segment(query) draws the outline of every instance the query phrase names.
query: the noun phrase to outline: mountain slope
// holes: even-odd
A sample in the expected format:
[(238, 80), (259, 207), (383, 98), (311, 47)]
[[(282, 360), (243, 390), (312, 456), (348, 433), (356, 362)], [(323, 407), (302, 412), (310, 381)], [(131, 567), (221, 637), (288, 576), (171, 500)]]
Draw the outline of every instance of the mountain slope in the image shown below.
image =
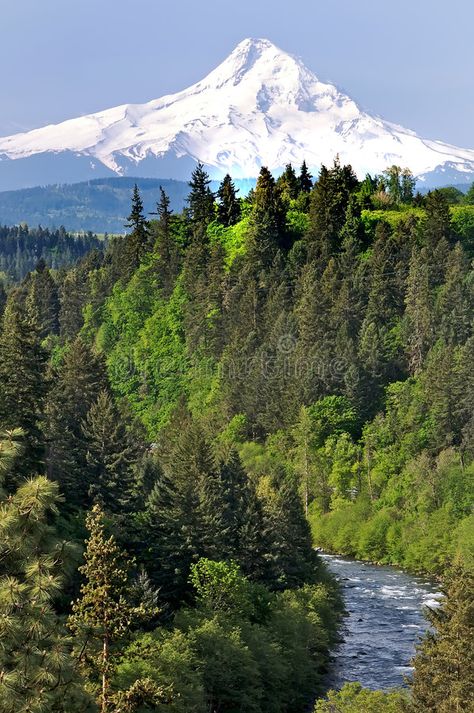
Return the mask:
[[(216, 178), (229, 170), (235, 177), (255, 177), (263, 164), (275, 171), (290, 162), (299, 165), (303, 159), (314, 169), (340, 155), (341, 161), (351, 163), (359, 175), (380, 172), (393, 163), (410, 166), (417, 176), (441, 172), (443, 183), (468, 180), (468, 174), (474, 173), (474, 150), (461, 149), (441, 142), (422, 139), (413, 132), (364, 112), (355, 102), (332, 85), (322, 82), (296, 58), (284, 52), (267, 40), (247, 39), (240, 43), (226, 60), (200, 82), (180, 92), (141, 104), (128, 104), (42, 128), (0, 139), (0, 179), (11, 174), (7, 167), (17, 161), (25, 162), (25, 172), (29, 171), (33, 160), (48, 162), (46, 181), (70, 180), (64, 174), (74, 174), (75, 164), (80, 165), (81, 179), (96, 175), (127, 174), (183, 178), (189, 174), (189, 161), (201, 160), (211, 169)], [(54, 157), (57, 164), (61, 163), (61, 176), (54, 178)]]

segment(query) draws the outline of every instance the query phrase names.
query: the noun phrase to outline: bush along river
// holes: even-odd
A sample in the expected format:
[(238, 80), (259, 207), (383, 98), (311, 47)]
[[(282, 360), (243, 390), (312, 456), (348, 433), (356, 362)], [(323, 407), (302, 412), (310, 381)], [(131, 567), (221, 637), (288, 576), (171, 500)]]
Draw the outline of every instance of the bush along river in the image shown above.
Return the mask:
[(425, 577), (412, 575), (394, 567), (373, 565), (336, 556), (320, 553), (330, 570), (339, 581), (345, 601), (347, 616), (342, 634), (344, 640), (334, 652), (334, 662), (327, 682), (329, 687), (339, 689), (347, 682), (358, 681), (365, 687), (373, 689), (386, 689), (405, 685), (404, 678), (411, 673), (410, 661), (414, 653), (416, 644), (429, 625), (424, 616), (424, 607), (438, 607), (442, 597), (435, 585)]

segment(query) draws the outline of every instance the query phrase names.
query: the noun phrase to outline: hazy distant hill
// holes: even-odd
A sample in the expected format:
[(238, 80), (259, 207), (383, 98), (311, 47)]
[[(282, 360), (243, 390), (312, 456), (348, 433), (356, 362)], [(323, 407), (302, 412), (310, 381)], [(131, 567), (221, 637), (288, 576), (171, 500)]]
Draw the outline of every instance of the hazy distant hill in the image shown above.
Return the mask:
[(173, 210), (181, 210), (189, 190), (187, 183), (168, 179), (142, 179), (113, 177), (88, 181), (74, 184), (52, 185), (4, 192), (0, 192), (0, 224), (12, 225), (25, 222), (32, 226), (38, 225), (53, 227), (63, 225), (70, 231), (88, 230), (96, 232), (122, 233), (130, 207), (131, 193), (135, 182), (139, 185), (146, 211), (150, 212), (155, 210), (161, 184), (169, 196)]
[[(146, 213), (150, 213), (156, 210), (156, 202), (159, 197), (159, 187), (162, 186), (170, 198), (173, 211), (182, 211), (189, 189), (187, 182), (170, 179), (161, 179), (118, 177), (91, 180), (74, 184), (62, 184), (0, 192), (0, 225), (16, 225), (24, 222), (31, 226), (56, 227), (63, 225), (68, 231), (90, 231), (100, 233), (125, 233), (124, 223), (130, 211), (131, 195), (134, 184), (138, 184), (143, 200)], [(244, 196), (256, 182), (252, 179), (235, 181), (241, 192)], [(217, 191), (218, 183), (213, 181), (210, 188)]]

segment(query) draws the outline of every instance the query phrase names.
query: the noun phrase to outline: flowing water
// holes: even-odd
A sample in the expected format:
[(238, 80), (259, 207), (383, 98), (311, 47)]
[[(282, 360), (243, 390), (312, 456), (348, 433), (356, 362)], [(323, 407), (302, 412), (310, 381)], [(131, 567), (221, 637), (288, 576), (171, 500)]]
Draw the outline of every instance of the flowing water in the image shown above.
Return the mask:
[(335, 659), (328, 686), (339, 689), (345, 682), (358, 681), (366, 688), (381, 689), (404, 686), (404, 677), (410, 674), (410, 660), (414, 653), (415, 645), (428, 626), (423, 612), (425, 607), (437, 607), (442, 596), (428, 579), (409, 574), (394, 567), (378, 566), (326, 554), (320, 555), (340, 582), (348, 614), (343, 633), (344, 642), (339, 645), (335, 652)]

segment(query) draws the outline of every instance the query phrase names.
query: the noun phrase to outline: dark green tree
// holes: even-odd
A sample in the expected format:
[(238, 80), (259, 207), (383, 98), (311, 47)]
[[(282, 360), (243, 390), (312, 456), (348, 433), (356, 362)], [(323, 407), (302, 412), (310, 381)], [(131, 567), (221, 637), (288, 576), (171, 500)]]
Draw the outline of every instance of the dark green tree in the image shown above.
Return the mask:
[(12, 429), (18, 427), (24, 430), (24, 456), (15, 467), (13, 477), (28, 476), (43, 469), (44, 457), (44, 440), (42, 423), (44, 402), (47, 388), (46, 373), (46, 353), (41, 346), (39, 329), (35, 320), (31, 318), (22, 302), (17, 299), (15, 293), (11, 291), (5, 310), (0, 338), (0, 424), (2, 429)]
[(279, 177), (276, 183), (278, 189), (283, 200), (288, 203), (292, 200), (296, 199), (300, 190), (300, 185), (294, 169), (291, 164), (287, 164), (284, 171)]
[(407, 280), (405, 301), (406, 305), (404, 320), (406, 338), (405, 340), (409, 369), (411, 374), (416, 374), (422, 366), (427, 353), (433, 342), (433, 297), (430, 289), (429, 278), (429, 266), (426, 249), (419, 250), (414, 249), (410, 263), (410, 270)]
[(237, 197), (238, 189), (237, 191), (229, 173), (227, 174), (222, 181), (217, 191), (218, 205), (218, 221), (226, 227), (236, 224), (240, 219), (241, 212), (240, 203)]
[(271, 266), (279, 249), (283, 249), (286, 245), (285, 226), (285, 214), (284, 207), (272, 175), (266, 167), (262, 167), (259, 175), (254, 193), (253, 206), (250, 222), (248, 238), (249, 252), (249, 260), (253, 265), (256, 272), (268, 270)]
[(40, 338), (43, 339), (49, 335), (55, 335), (59, 333), (59, 299), (58, 288), (44, 260), (40, 259), (37, 264), (35, 270), (32, 274), (29, 284), (27, 301), (30, 312), (35, 314), (38, 325)]
[(359, 185), (351, 166), (341, 166), (337, 158), (331, 170), (322, 165), (318, 180), (311, 194), (310, 209), (310, 225), (305, 238), (310, 259), (321, 260), (321, 266), (326, 264), (330, 257), (336, 253), (340, 244), (340, 234), (346, 219), (346, 213), (350, 197)]
[(179, 248), (173, 232), (173, 212), (170, 208), (170, 199), (160, 185), (160, 199), (157, 205), (157, 209), (158, 221), (156, 227), (156, 249), (158, 253), (155, 269), (158, 275), (161, 288), (164, 297), (168, 298), (172, 292), (180, 269), (181, 257)]
[(126, 277), (130, 277), (133, 272), (140, 264), (144, 256), (151, 249), (150, 238), (149, 223), (145, 217), (144, 212), (143, 204), (137, 184), (136, 183), (133, 190), (131, 212), (127, 219), (126, 227), (131, 230), (127, 240), (127, 248), (126, 253), (127, 263), (126, 267), (130, 273)]
[(46, 406), (46, 421), (45, 428), (48, 446), (47, 451), (47, 473), (51, 479), (58, 481), (69, 506), (84, 507), (90, 502), (90, 480), (87, 460), (88, 442), (83, 429), (83, 424), (92, 406), (97, 400), (101, 391), (109, 389), (104, 360), (95, 354), (81, 337), (77, 337), (68, 347), (54, 377), (54, 385), (50, 392)]
[(299, 189), (301, 192), (309, 194), (311, 192), (313, 185), (312, 178), (313, 178), (307, 167), (306, 161), (303, 161), (300, 171), (299, 180)]
[(130, 509), (133, 503), (133, 466), (139, 455), (139, 447), (134, 444), (126, 423), (115, 404), (113, 399), (108, 391), (104, 390), (99, 393), (97, 400), (91, 405), (82, 427), (82, 432), (87, 445), (87, 451), (86, 458), (88, 469), (87, 477), (90, 483), (90, 495), (99, 500), (106, 510), (115, 513), (124, 512)]
[(210, 222), (214, 219), (214, 196), (210, 188), (210, 178), (208, 174), (205, 170), (203, 164), (199, 162), (193, 172), (189, 183), (190, 191), (187, 200), (189, 208), (189, 213), (193, 227), (201, 232), (205, 230)]

